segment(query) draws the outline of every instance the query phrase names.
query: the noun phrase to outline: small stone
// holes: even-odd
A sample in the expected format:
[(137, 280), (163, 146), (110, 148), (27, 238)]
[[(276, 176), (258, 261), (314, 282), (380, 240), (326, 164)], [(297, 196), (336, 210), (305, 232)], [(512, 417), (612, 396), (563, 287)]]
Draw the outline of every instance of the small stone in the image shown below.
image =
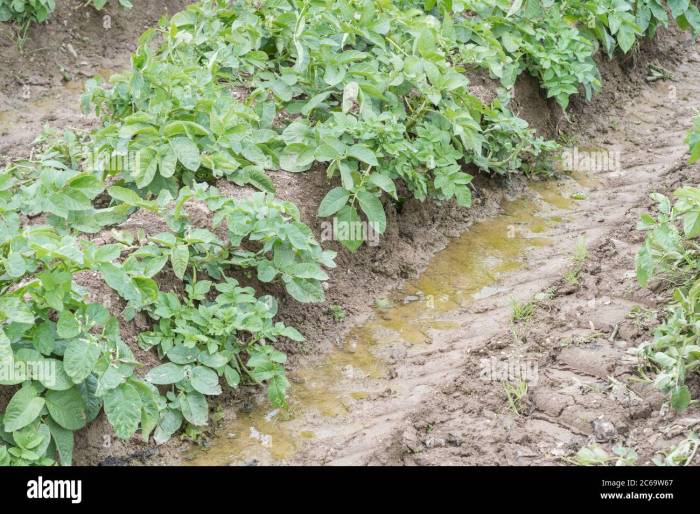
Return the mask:
[(402, 438), (402, 443), (407, 449), (413, 453), (415, 453), (420, 450), (420, 443), (419, 439), (418, 434), (415, 428), (410, 427), (403, 431)]
[(68, 51), (73, 57), (74, 59), (78, 59), (78, 55), (72, 44), (68, 43), (66, 46), (66, 47)]
[(462, 446), (463, 442), (463, 438), (452, 433), (449, 433), (446, 438), (446, 441), (447, 445), (452, 446)]
[(673, 439), (686, 433), (687, 433), (687, 427), (678, 424), (674, 424), (663, 431), (663, 437), (666, 439)]
[(598, 442), (606, 442), (611, 440), (617, 435), (617, 431), (615, 427), (611, 422), (604, 420), (594, 420), (592, 424), (595, 437)]

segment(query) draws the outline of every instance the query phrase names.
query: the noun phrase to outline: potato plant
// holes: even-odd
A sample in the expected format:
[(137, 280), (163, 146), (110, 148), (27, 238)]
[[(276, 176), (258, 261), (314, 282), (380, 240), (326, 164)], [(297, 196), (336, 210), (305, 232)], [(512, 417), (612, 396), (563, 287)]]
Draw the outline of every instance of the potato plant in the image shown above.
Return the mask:
[[(536, 137), (531, 129), (508, 109), (510, 91), (518, 75), (524, 70), (537, 77), (550, 96), (566, 109), (570, 97), (582, 88), (588, 97), (601, 86), (593, 56), (600, 44), (610, 56), (618, 48), (625, 52), (655, 24), (667, 24), (666, 8), (656, 2), (592, 2), (510, 1), (292, 2), (275, 0), (230, 2), (209, 0), (192, 5), (176, 15), (161, 29), (162, 41), (154, 50), (154, 31), (143, 37), (130, 72), (114, 78), (110, 88), (92, 82), (84, 99), (85, 109), (92, 104), (108, 123), (99, 138), (106, 149), (143, 154), (142, 164), (126, 177), (140, 188), (176, 187), (202, 171), (270, 191), (272, 186), (264, 173), (276, 170), (304, 172), (321, 163), (333, 185), (318, 212), (319, 217), (336, 217), (340, 222), (357, 223), (363, 216), (381, 234), (386, 229), (385, 201), (397, 201), (398, 181), (417, 199), (453, 200), (466, 207), (471, 201), (471, 176), (464, 165), (499, 174), (546, 168), (541, 159), (557, 146)], [(505, 86), (504, 93), (487, 106), (471, 93), (464, 72), (475, 66), (486, 69)], [(684, 25), (697, 30), (695, 5), (671, 3), (671, 15)], [(355, 251), (363, 242), (336, 235), (346, 247)]]
[[(256, 299), (254, 289), (241, 287), (225, 274), (235, 269), (255, 268), (262, 281), (280, 280), (298, 301), (319, 301), (324, 297), (320, 282), (328, 278), (321, 267), (333, 267), (333, 252), (322, 251), (292, 205), (260, 193), (235, 204), (204, 184), (182, 189), (176, 199), (164, 190), (156, 199), (146, 199), (122, 186), (105, 187), (100, 170), (83, 169), (89, 162), (83, 152), (91, 139), (67, 132), (36, 159), (14, 163), (0, 175), (0, 272), (0, 384), (14, 388), (10, 401), (0, 417), (0, 464), (71, 464), (73, 434), (104, 412), (117, 437), (128, 439), (138, 431), (146, 441), (153, 434), (157, 443), (165, 442), (185, 421), (197, 427), (208, 423), (208, 406), (203, 394), (219, 394), (222, 383), (235, 388), (242, 380), (267, 385), (274, 404), (282, 405), (287, 384), (283, 364), (285, 357), (271, 345), (280, 337), (301, 341), (301, 333), (272, 320), (277, 313), (276, 300), (269, 296)], [(176, 352), (198, 350), (192, 377), (177, 383), (178, 394), (157, 389), (165, 383), (158, 367), (141, 380), (134, 372), (141, 366), (120, 336), (118, 320), (101, 305), (90, 302), (75, 277), (84, 272), (96, 273), (128, 303), (120, 315), (126, 320), (143, 311), (154, 319), (154, 330), (140, 336), (143, 347), (157, 346), (161, 356), (175, 366), (185, 361)], [(146, 242), (125, 231), (113, 232), (114, 243), (97, 245), (82, 235), (105, 230), (126, 220), (135, 209), (146, 209), (163, 218), (171, 231), (150, 236)], [(221, 238), (205, 228), (192, 227), (184, 209), (188, 199), (208, 203), (216, 224), (226, 220), (226, 236)], [(167, 267), (178, 278), (187, 281), (183, 298), (161, 291), (156, 278)], [(107, 193), (112, 199), (111, 206), (96, 208), (93, 201)], [(220, 291), (212, 304), (206, 297), (209, 289)], [(244, 249), (244, 240), (256, 243)], [(27, 224), (22, 218), (42, 221)]]
[[(652, 196), (657, 203), (657, 215), (644, 214), (639, 225), (639, 229), (647, 231), (647, 236), (636, 258), (637, 278), (642, 286), (646, 286), (652, 279), (665, 280), (674, 286), (673, 299), (667, 309), (666, 318), (656, 329), (652, 340), (640, 346), (637, 352), (656, 368), (655, 386), (670, 395), (671, 406), (678, 411), (686, 410), (693, 398), (686, 383), (688, 376), (696, 373), (700, 365), (700, 294), (700, 245), (697, 240), (700, 235), (700, 188), (686, 186), (674, 191), (674, 201), (656, 192)], [(695, 119), (694, 126), (688, 137), (691, 153), (691, 162), (698, 161), (699, 119)]]

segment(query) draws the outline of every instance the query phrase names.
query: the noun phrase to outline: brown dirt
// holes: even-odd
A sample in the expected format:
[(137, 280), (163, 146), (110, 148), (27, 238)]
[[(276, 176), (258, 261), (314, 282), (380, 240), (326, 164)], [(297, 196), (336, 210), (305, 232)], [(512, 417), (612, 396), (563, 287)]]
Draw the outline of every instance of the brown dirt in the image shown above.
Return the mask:
[[(639, 455), (639, 464), (650, 464), (653, 456), (677, 443), (700, 424), (698, 407), (676, 416), (665, 404), (666, 398), (641, 379), (637, 367), (639, 363), (629, 350), (648, 340), (668, 298), (667, 292), (656, 294), (638, 287), (634, 274), (634, 256), (639, 246), (641, 236), (633, 229), (640, 214), (650, 206), (642, 193), (654, 190), (669, 192), (682, 184), (698, 184), (700, 167), (675, 169), (672, 164), (682, 162), (685, 158), (670, 138), (680, 135), (673, 131), (667, 141), (671, 150), (666, 153), (662, 168), (652, 169), (641, 177), (630, 177), (606, 190), (601, 209), (593, 219), (582, 211), (583, 221), (564, 228), (570, 246), (572, 234), (593, 238), (588, 247), (589, 257), (575, 286), (562, 279), (553, 282), (554, 298), (540, 304), (532, 319), (480, 341), (458, 340), (457, 345), (469, 345), (469, 355), (460, 365), (454, 381), (442, 387), (414, 412), (407, 416), (382, 450), (375, 452), (366, 462), (429, 465), (460, 464), (531, 465), (565, 463), (581, 447), (598, 442), (610, 453), (616, 443), (635, 449)], [(531, 361), (538, 364), (538, 380), (523, 399), (522, 416), (510, 410), (500, 381), (484, 381), (480, 373), (484, 359)], [(602, 210), (631, 189), (640, 197), (636, 201), (622, 203), (615, 209)], [(646, 318), (633, 316), (635, 306), (645, 309)], [(603, 433), (600, 428), (605, 423), (613, 427), (611, 433)], [(500, 316), (507, 323), (508, 311)]]
[[(0, 42), (0, 157), (1, 161), (26, 156), (42, 126), (88, 128), (95, 125), (95, 119), (79, 114), (79, 97), (84, 79), (95, 74), (107, 74), (128, 66), (128, 58), (139, 34), (166, 12), (174, 13), (189, 2), (156, 0), (127, 12), (113, 7), (101, 14), (81, 7), (80, 0), (62, 2), (49, 23), (33, 29), (22, 55), (6, 40)], [(426, 268), (431, 257), (477, 220), (496, 214), (502, 201), (525, 190), (523, 179), (498, 180), (479, 176), (473, 209), (408, 201), (399, 212), (388, 211), (389, 229), (377, 248), (365, 247), (354, 255), (339, 249), (338, 266), (328, 283), (327, 301), (320, 305), (301, 305), (283, 298), (280, 308), (284, 322), (297, 326), (309, 339), (302, 346), (289, 346), (292, 370), (305, 366), (316, 354), (326, 355), (343, 334), (372, 315), (371, 303)], [(643, 146), (641, 131), (627, 135), (616, 120), (627, 114), (620, 103), (644, 88), (647, 117), (657, 113), (651, 107), (668, 84), (649, 89), (639, 81), (648, 60), (660, 59), (668, 68), (689, 56), (687, 36), (665, 32), (653, 43), (646, 43), (641, 51), (628, 59), (601, 62), (606, 88), (591, 103), (575, 102), (568, 122), (552, 103), (544, 100), (534, 80), (523, 76), (516, 85), (515, 111), (548, 137), (577, 126), (587, 142), (607, 144), (636, 141)], [(400, 439), (404, 431), (412, 429), (421, 437), (421, 422), (432, 412), (443, 412), (440, 401), (469, 363), (460, 358), (444, 360), (450, 372), (420, 387), (421, 393), (402, 405), (368, 443), (357, 431), (340, 437), (331, 433), (294, 457), (293, 462), (346, 462), (335, 450), (354, 440), (363, 450), (352, 454), (351, 462), (410, 462)], [(151, 456), (150, 463), (177, 461), (184, 447), (176, 441), (157, 450), (135, 440), (124, 444), (104, 435), (110, 432), (102, 417), (77, 440), (76, 461), (82, 464), (103, 462), (134, 463)], [(281, 173), (272, 174), (280, 197), (298, 204), (304, 221), (319, 235), (322, 229), (314, 214), (329, 186), (320, 170), (302, 175)], [(590, 199), (591, 212), (600, 212), (603, 205), (619, 210), (639, 203), (643, 192), (640, 186), (620, 197)], [(358, 418), (370, 424), (394, 405), (380, 395), (373, 396)], [(463, 336), (476, 328), (466, 312), (450, 345), (459, 349), (454, 355), (462, 356), (464, 348), (473, 346)], [(237, 408), (250, 406), (252, 392), (224, 397), (225, 421), (235, 418)], [(682, 151), (681, 134), (688, 123), (666, 118), (673, 130), (675, 158), (679, 163)], [(683, 99), (682, 87), (692, 87), (693, 76), (678, 85), (679, 104), (670, 112), (688, 117), (688, 98)], [(327, 311), (331, 305), (341, 305), (349, 316), (344, 323), (335, 322)], [(394, 374), (403, 377), (401, 366), (413, 366), (408, 348), (394, 364)], [(617, 215), (596, 228), (612, 231), (630, 221)], [(453, 420), (469, 432), (484, 422), (460, 416)], [(95, 296), (113, 298), (88, 275), (82, 282), (93, 286)], [(474, 78), (475, 93), (489, 96), (489, 81)], [(122, 327), (130, 341), (141, 328), (140, 321)], [(495, 401), (499, 394), (477, 392), (480, 401)], [(102, 15), (110, 14), (112, 28), (105, 32)], [(553, 276), (552, 263), (548, 263), (544, 282)], [(242, 193), (224, 184), (220, 186), (234, 195)], [(641, 128), (663, 125), (648, 120)], [(434, 396), (427, 404), (424, 390)], [(348, 444), (346, 454), (358, 446)], [(424, 353), (420, 359), (430, 359), (431, 353)], [(260, 292), (270, 292), (263, 286), (257, 285)], [(118, 312), (117, 299), (112, 307)], [(656, 142), (658, 133), (649, 138)]]

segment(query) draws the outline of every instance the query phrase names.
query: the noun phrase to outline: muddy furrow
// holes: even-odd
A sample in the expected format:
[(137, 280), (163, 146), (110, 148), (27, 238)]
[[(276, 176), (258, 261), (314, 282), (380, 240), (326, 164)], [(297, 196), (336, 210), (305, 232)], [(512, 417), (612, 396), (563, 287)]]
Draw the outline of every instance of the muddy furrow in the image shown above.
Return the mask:
[[(700, 97), (700, 63), (688, 62), (678, 69), (673, 90), (665, 82), (643, 88), (639, 96), (622, 107), (617, 130), (604, 132), (598, 141), (578, 141), (579, 145), (619, 151), (621, 170), (603, 170), (580, 179), (561, 182), (558, 191), (535, 187), (527, 206), (505, 211), (500, 220), (475, 225), (474, 248), (489, 239), (478, 231), (503, 239), (499, 231), (515, 231), (516, 256), (499, 240), (476, 251), (453, 252), (445, 262), (461, 263), (468, 272), (426, 271), (435, 283), (454, 281), (435, 296), (424, 278), (409, 286), (401, 306), (377, 311), (376, 318), (349, 335), (329, 362), (308, 361), (313, 372), (300, 371), (296, 381), (307, 396), (301, 394), (293, 420), (274, 423), (274, 412), (243, 420), (205, 453), (194, 457), (195, 462), (232, 463), (247, 461), (322, 464), (416, 463), (421, 464), (521, 464), (560, 463), (576, 449), (594, 440), (637, 446), (642, 464), (682, 433), (673, 426), (689, 427), (698, 421), (690, 413), (681, 418), (659, 412), (664, 398), (637, 378), (635, 358), (627, 352), (646, 337), (654, 321), (629, 317), (635, 306), (655, 307), (662, 298), (636, 286), (633, 260), (642, 236), (633, 230), (640, 213), (649, 206), (648, 192), (675, 187), (680, 179), (693, 184), (700, 176), (698, 168), (686, 167), (686, 147), (682, 142)], [(537, 376), (519, 405), (519, 414), (509, 407), (501, 382), (484, 375), (484, 361), (535, 362)], [(544, 292), (531, 319), (513, 324), (512, 301), (525, 302)], [(267, 445), (244, 444), (248, 432), (273, 437)], [(574, 261), (578, 242), (585, 241), (588, 253), (579, 265)], [(495, 252), (502, 261), (482, 270), (475, 258), (490, 259)], [(568, 197), (573, 192), (585, 192), (585, 200), (572, 203)], [(460, 244), (469, 247), (471, 233), (466, 233)], [(324, 384), (334, 382), (334, 391), (323, 390)], [(479, 275), (476, 289), (467, 281)], [(544, 231), (532, 218), (543, 219)], [(655, 438), (649, 431), (660, 425)]]
[[(530, 275), (526, 281), (508, 278), (509, 288), (492, 300), (497, 307), (463, 319), (462, 328), (481, 327), (481, 318), (499, 319), (506, 327), (511, 313), (502, 307), (508, 296), (524, 293), (519, 284), (528, 284), (553, 260), (560, 264), (572, 247), (571, 237), (584, 236), (588, 242), (588, 255), (576, 285), (560, 280), (550, 283), (554, 297), (540, 304), (532, 319), (496, 334), (462, 361), (456, 380), (442, 384), (425, 396), (425, 403), (402, 419), (391, 436), (374, 443), (379, 447), (373, 451), (347, 450), (342, 441), (332, 441), (335, 451), (329, 462), (429, 464), (549, 464), (565, 462), (580, 447), (596, 441), (610, 449), (615, 443), (636, 449), (640, 464), (648, 464), (653, 455), (670, 447), (700, 422), (696, 408), (679, 417), (662, 409), (664, 398), (638, 377), (635, 358), (627, 351), (647, 338), (656, 320), (630, 316), (635, 306), (655, 308), (664, 298), (639, 289), (634, 277), (634, 257), (642, 237), (634, 228), (640, 213), (650, 205), (647, 196), (650, 191), (669, 191), (681, 184), (698, 184), (700, 169), (686, 166), (686, 148), (682, 142), (700, 97), (700, 69), (696, 62), (677, 70), (678, 96), (668, 98), (666, 86), (649, 87), (625, 108), (619, 133), (606, 135), (606, 141), (620, 146), (623, 169), (619, 174), (599, 174), (600, 183), (571, 217), (549, 234), (555, 243), (528, 260), (528, 266), (513, 277)], [(538, 375), (521, 402), (519, 415), (509, 408), (501, 383), (484, 381), (481, 362), (493, 358), (536, 361)], [(473, 347), (467, 334), (454, 345)], [(315, 449), (307, 455), (320, 456), (324, 450)], [(558, 273), (560, 277), (566, 272), (566, 265)]]

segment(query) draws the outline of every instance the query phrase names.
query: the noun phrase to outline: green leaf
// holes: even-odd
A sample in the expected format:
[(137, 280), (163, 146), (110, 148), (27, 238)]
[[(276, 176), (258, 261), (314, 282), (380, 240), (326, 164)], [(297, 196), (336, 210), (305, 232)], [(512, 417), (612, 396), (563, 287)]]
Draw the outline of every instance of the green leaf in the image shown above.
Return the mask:
[(165, 154), (161, 156), (159, 164), (159, 172), (162, 177), (167, 178), (171, 177), (175, 174), (178, 158), (174, 151), (170, 148)]
[(40, 397), (37, 388), (31, 385), (29, 385), (20, 389), (13, 395), (6, 408), (4, 415), (4, 430), (7, 432), (13, 432), (22, 428), (33, 422), (41, 413), (45, 404), (44, 398)]
[(365, 145), (359, 144), (355, 144), (348, 148), (347, 155), (365, 163), (372, 166), (378, 166), (378, 162), (375, 154), (370, 148)]
[(102, 409), (103, 402), (101, 398), (97, 396), (97, 380), (92, 374), (82, 383), (76, 386), (79, 391), (85, 405), (86, 416), (88, 423), (92, 422), (98, 416)]
[(143, 148), (137, 152), (135, 162), (135, 167), (133, 175), (134, 180), (138, 188), (145, 188), (153, 181), (158, 167), (158, 157), (156, 152), (149, 148)]
[(342, 187), (336, 187), (329, 191), (320, 203), (317, 214), (318, 217), (327, 217), (336, 213), (346, 205), (350, 196), (350, 193)]
[(369, 182), (374, 185), (378, 187), (387, 193), (396, 200), (397, 196), (396, 187), (394, 181), (389, 177), (380, 173), (372, 173), (369, 178)]
[(78, 388), (74, 387), (64, 391), (55, 391), (51, 390), (46, 393), (46, 405), (51, 416), (56, 423), (65, 429), (74, 431), (83, 428), (87, 422), (86, 404)]
[(106, 392), (119, 386), (125, 379), (124, 375), (120, 372), (119, 368), (110, 364), (97, 381), (97, 388), (95, 392), (97, 396), (103, 396)]
[(47, 422), (48, 426), (59, 456), (59, 461), (62, 466), (71, 466), (74, 444), (74, 435), (72, 431), (65, 429), (48, 417)]
[(281, 335), (290, 339), (294, 341), (301, 342), (305, 340), (304, 336), (296, 329), (287, 325), (282, 332)]
[(208, 405), (205, 396), (198, 392), (192, 392), (188, 393), (182, 393), (178, 396), (182, 413), (182, 414), (188, 422), (195, 426), (206, 426), (208, 421)]
[(140, 302), (141, 298), (140, 292), (126, 272), (121, 268), (109, 263), (106, 263), (99, 265), (98, 269), (102, 272), (105, 282), (119, 294), (123, 298), (127, 300)]
[(173, 384), (181, 382), (185, 377), (184, 369), (182, 366), (172, 363), (166, 363), (152, 369), (146, 374), (145, 379), (152, 384), (161, 385)]
[(304, 116), (308, 116), (313, 110), (321, 105), (324, 101), (332, 92), (328, 91), (326, 92), (320, 93), (312, 97), (306, 104), (302, 109), (301, 112)]
[(224, 369), (224, 376), (227, 383), (231, 388), (237, 388), (240, 382), (240, 376), (237, 370), (227, 365)]
[(133, 283), (141, 294), (142, 300), (142, 304), (148, 304), (156, 301), (159, 291), (157, 283), (151, 278), (137, 276), (132, 278)]
[(93, 175), (86, 173), (82, 173), (72, 178), (68, 181), (68, 185), (73, 189), (78, 190), (88, 198), (92, 199), (99, 195), (104, 190), (104, 186), (103, 182)]
[(135, 192), (129, 189), (123, 187), (115, 186), (108, 188), (108, 192), (112, 198), (116, 200), (124, 203), (131, 206), (141, 206), (145, 201)]
[(138, 391), (140, 395), (142, 404), (140, 425), (141, 423), (142, 438), (144, 442), (148, 442), (150, 434), (159, 425), (161, 411), (159, 404), (160, 395), (156, 387), (140, 380), (132, 380), (131, 383)]
[(6, 263), (6, 270), (8, 275), (12, 278), (18, 278), (24, 275), (26, 271), (26, 265), (24, 260), (21, 254), (13, 252), (8, 257)]
[(341, 83), (344, 79), (346, 75), (346, 68), (342, 66), (336, 65), (328, 65), (325, 69), (324, 76), (324, 80), (327, 84), (331, 86), (335, 86)]
[(683, 215), (683, 230), (685, 234), (686, 238), (692, 239), (700, 235), (700, 209), (694, 209), (689, 212)]
[(275, 95), (279, 97), (283, 102), (288, 102), (292, 100), (293, 94), (291, 89), (288, 84), (281, 80), (275, 80), (269, 83), (270, 86)]
[(189, 261), (189, 249), (186, 245), (180, 244), (171, 250), (170, 259), (174, 273), (179, 279), (183, 280)]
[(199, 392), (206, 395), (218, 395), (222, 393), (222, 390), (219, 383), (218, 375), (212, 370), (206, 367), (200, 366), (196, 366), (192, 371), (191, 384), (194, 389)]
[(282, 375), (274, 375), (268, 382), (268, 398), (273, 405), (277, 407), (284, 407), (286, 404), (286, 389), (288, 388), (289, 384), (288, 380)]
[(636, 31), (628, 25), (622, 25), (616, 36), (618, 44), (625, 54), (633, 47), (636, 40)]
[(610, 457), (605, 450), (596, 444), (591, 447), (582, 447), (577, 453), (575, 457), (578, 462), (584, 465), (600, 465), (609, 461)]
[(194, 285), (192, 289), (192, 298), (199, 300), (204, 300), (206, 296), (209, 292), (212, 286), (212, 282), (207, 280), (198, 280)]
[(691, 400), (690, 392), (688, 386), (684, 385), (682, 386), (676, 386), (672, 393), (671, 400), (671, 404), (674, 410), (678, 412), (681, 412), (686, 410), (690, 404)]
[(8, 321), (26, 324), (33, 324), (35, 320), (34, 316), (28, 305), (18, 299), (19, 298), (0, 297), (0, 312), (6, 317)]
[(637, 280), (642, 287), (646, 287), (653, 273), (654, 267), (655, 266), (653, 257), (651, 253), (651, 249), (647, 241), (644, 243), (638, 252), (635, 258), (635, 264)]
[(318, 264), (311, 262), (303, 262), (301, 263), (297, 263), (285, 268), (284, 272), (293, 277), (319, 280), (324, 281), (328, 279), (327, 275)]
[(285, 283), (287, 292), (296, 300), (302, 303), (315, 303), (322, 302), (325, 298), (324, 292), (322, 286), (316, 281), (298, 278), (293, 278)]
[(0, 329), (0, 368), (8, 366), (12, 366), (14, 362), (14, 356), (11, 344), (11, 342), (1, 327)]
[(177, 120), (170, 123), (163, 128), (163, 135), (169, 138), (177, 135), (186, 134), (192, 136), (205, 136), (209, 134), (208, 130), (200, 124), (190, 121)]
[(154, 439), (157, 445), (165, 443), (173, 434), (179, 430), (182, 424), (182, 417), (181, 413), (172, 409), (167, 409), (161, 413), (160, 420), (154, 434)]
[(261, 260), (257, 265), (257, 276), (258, 280), (264, 283), (269, 283), (274, 279), (277, 274), (277, 269), (273, 266), (271, 262), (267, 260)]
[(211, 369), (218, 370), (226, 365), (230, 361), (230, 357), (223, 354), (224, 353), (217, 352), (213, 354), (209, 354), (207, 351), (199, 352), (198, 358), (199, 362)]
[(113, 427), (116, 435), (122, 439), (128, 439), (135, 434), (138, 429), (141, 418), (142, 400), (138, 391), (132, 384), (125, 383), (106, 393), (104, 399), (104, 408), (108, 420)]
[(386, 215), (382, 204), (379, 198), (375, 195), (366, 191), (359, 191), (357, 196), (361, 209), (366, 215), (374, 230), (380, 234), (384, 233), (386, 229)]
[(303, 73), (308, 65), (309, 59), (308, 54), (303, 46), (299, 40), (295, 38), (293, 42), (294, 44), (297, 55), (297, 58), (293, 68), (297, 73)]
[(308, 170), (313, 162), (315, 149), (307, 145), (300, 143), (293, 143), (286, 146), (282, 151), (279, 157), (279, 161), (281, 169), (291, 172), (302, 172)]
[(337, 214), (337, 223), (334, 223), (334, 238), (339, 241), (349, 250), (353, 252), (357, 250), (364, 242), (361, 231), (356, 229), (361, 222), (359, 215), (355, 207), (346, 204)]
[(44, 364), (50, 369), (54, 371), (47, 376), (43, 376), (39, 377), (39, 382), (48, 389), (60, 391), (69, 389), (75, 385), (72, 379), (67, 374), (64, 369), (64, 362), (57, 359), (45, 359)]
[(177, 137), (169, 141), (177, 160), (187, 169), (191, 171), (197, 171), (201, 165), (201, 158), (199, 149), (196, 144), (186, 137)]
[(471, 191), (468, 186), (456, 186), (455, 193), (455, 197), (459, 206), (467, 208), (471, 206), (472, 200), (472, 196)]
[(65, 372), (72, 380), (76, 384), (83, 382), (93, 371), (102, 352), (100, 346), (96, 343), (80, 339), (74, 339), (68, 345), (65, 350), (63, 363)]
[(173, 247), (177, 244), (177, 240), (174, 234), (170, 232), (163, 232), (150, 236), (149, 240), (158, 244), (169, 248)]
[(183, 345), (177, 345), (170, 349), (167, 353), (168, 359), (177, 364), (183, 365), (192, 363), (196, 361), (197, 359), (198, 352), (197, 348), (189, 348)]
[(64, 339), (69, 339), (78, 336), (80, 333), (80, 325), (74, 313), (64, 310), (59, 314), (57, 324), (57, 332), (58, 336)]
[(690, 164), (694, 164), (700, 160), (700, 141), (696, 142), (691, 148), (691, 154), (689, 162)]
[(689, 8), (690, 4), (689, 0), (668, 0), (668, 6), (670, 7), (673, 17), (677, 18), (683, 15)]

